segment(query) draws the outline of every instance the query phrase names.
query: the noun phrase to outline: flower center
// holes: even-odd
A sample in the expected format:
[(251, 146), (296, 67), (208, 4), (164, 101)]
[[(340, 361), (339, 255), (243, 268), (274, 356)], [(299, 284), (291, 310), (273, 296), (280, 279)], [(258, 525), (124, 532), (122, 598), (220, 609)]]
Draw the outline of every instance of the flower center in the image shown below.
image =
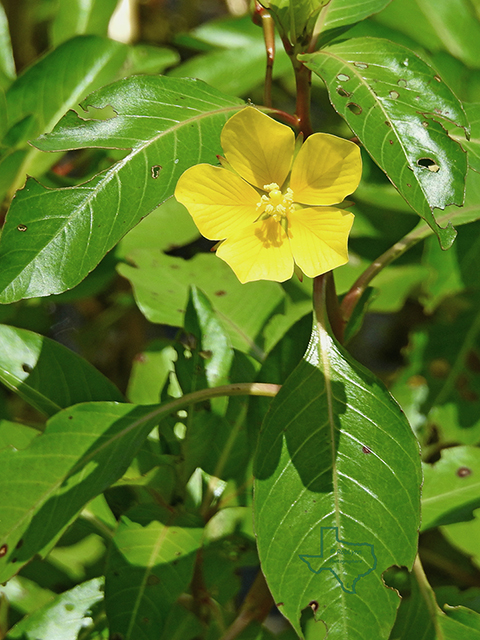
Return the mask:
[(291, 188), (287, 188), (285, 193), (282, 193), (277, 183), (271, 183), (263, 187), (268, 194), (269, 195), (262, 195), (260, 200), (257, 205), (257, 209), (260, 215), (256, 220), (264, 220), (270, 217), (273, 217), (275, 221), (281, 223), (287, 220), (287, 216), (291, 211), (293, 200), (293, 192)]

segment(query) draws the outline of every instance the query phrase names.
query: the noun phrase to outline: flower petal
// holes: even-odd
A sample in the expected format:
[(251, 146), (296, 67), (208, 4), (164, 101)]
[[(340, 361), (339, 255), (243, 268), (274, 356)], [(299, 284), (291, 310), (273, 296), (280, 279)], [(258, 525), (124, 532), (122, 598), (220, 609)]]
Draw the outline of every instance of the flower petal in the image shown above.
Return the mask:
[(309, 208), (298, 210), (289, 215), (289, 230), (290, 244), (295, 262), (308, 277), (315, 277), (344, 264), (348, 261), (348, 250), (347, 245), (348, 237), (354, 218), (353, 214), (333, 207), (324, 208)]
[(247, 181), (258, 188), (263, 189), (265, 185), (275, 182), (281, 187), (286, 179), (291, 167), (294, 152), (295, 138), (293, 131), (288, 127), (277, 122), (252, 106), (248, 106), (231, 117), (224, 126), (221, 136), (221, 143), (226, 158), (234, 170)]
[(307, 138), (295, 159), (292, 170), (290, 185), (294, 194), (294, 201), (299, 203), (319, 206), (337, 204), (343, 201), (346, 196), (354, 192), (360, 182), (362, 169), (360, 150), (357, 145), (347, 140), (326, 133), (316, 133)]
[(198, 164), (185, 171), (178, 181), (175, 191), (175, 198), (186, 207), (202, 235), (211, 240), (222, 240), (246, 225), (253, 223), (258, 216), (257, 207), (260, 198), (256, 190), (239, 177), (227, 169), (215, 167), (207, 164)]
[(293, 274), (294, 263), (289, 242), (284, 230), (279, 223), (271, 218), (248, 227), (244, 228), (221, 244), (217, 251), (217, 256), (227, 262), (242, 283), (259, 280), (270, 280), (282, 282), (290, 278)]

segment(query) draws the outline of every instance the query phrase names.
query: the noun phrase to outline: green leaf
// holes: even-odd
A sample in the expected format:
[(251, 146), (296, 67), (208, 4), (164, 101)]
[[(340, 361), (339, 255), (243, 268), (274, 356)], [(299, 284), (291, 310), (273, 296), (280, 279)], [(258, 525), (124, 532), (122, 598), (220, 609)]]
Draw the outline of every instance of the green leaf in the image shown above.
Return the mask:
[(93, 621), (89, 614), (92, 607), (103, 600), (103, 578), (96, 578), (78, 585), (72, 589), (59, 595), (53, 600), (19, 622), (8, 633), (6, 638), (13, 640), (77, 640), (78, 634), (80, 630), (90, 625)]
[(468, 155), (468, 164), (475, 172), (480, 172), (480, 105), (476, 103), (465, 103), (463, 104), (471, 129), (471, 136), (468, 141), (459, 136), (455, 138), (459, 141), (463, 148), (467, 149)]
[(152, 404), (159, 402), (162, 390), (168, 380), (170, 372), (174, 370), (173, 362), (176, 356), (175, 351), (171, 345), (166, 346), (161, 342), (154, 342), (147, 347), (144, 351), (136, 356), (133, 362), (126, 395), (129, 401), (136, 404)]
[(125, 640), (141, 638), (157, 640), (171, 609), (178, 597), (188, 586), (192, 578), (197, 552), (200, 546), (203, 532), (203, 521), (196, 516), (156, 507), (137, 507), (122, 518), (113, 540), (106, 573), (106, 609), (111, 634), (118, 633)]
[(380, 17), (380, 20), (409, 35), (431, 50), (444, 49), (460, 60), (470, 68), (480, 68), (480, 25), (469, 0), (395, 0)]
[(119, 43), (95, 36), (79, 36), (64, 43), (26, 69), (12, 84), (7, 92), (7, 99), (9, 127), (15, 126), (10, 135), (19, 127), (26, 118), (30, 118), (31, 126), (23, 134), (17, 143), (23, 149), (16, 162), (16, 175), (13, 185), (14, 189), (23, 183), (26, 173), (32, 174), (36, 163), (42, 155), (38, 150), (26, 145), (27, 140), (53, 128), (65, 111), (74, 106), (90, 92), (115, 78), (125, 59), (127, 47)]
[(381, 575), (391, 565), (412, 565), (416, 552), (421, 474), (418, 444), (401, 410), (380, 382), (339, 347), (326, 331), (324, 312), (320, 312), (304, 359), (288, 379), (272, 403), (262, 428), (255, 462), (255, 528), (262, 568), (277, 606), (303, 638), (300, 623), (302, 610), (314, 605), (316, 619), (324, 622), (332, 640), (358, 638), (360, 627), (364, 637), (387, 638), (399, 603), (397, 595), (385, 587)]
[[(421, 299), (427, 313), (432, 313), (444, 299), (455, 294), (468, 290), (474, 291), (479, 289), (479, 283), (476, 274), (480, 266), (479, 250), (480, 246), (480, 221), (458, 229), (458, 235), (455, 243), (447, 253), (443, 252), (433, 238), (428, 238), (425, 243), (425, 247), (422, 262), (429, 272), (423, 283), (423, 294)], [(480, 214), (480, 201), (476, 200), (472, 205)], [(480, 186), (480, 175), (476, 179)], [(480, 188), (476, 192), (480, 194)]]
[[(253, 42), (251, 46), (210, 52), (193, 57), (172, 70), (169, 75), (173, 77), (193, 77), (201, 79), (210, 85), (229, 94), (248, 97), (254, 89), (261, 85), (265, 77), (265, 45), (262, 38)], [(278, 40), (278, 57), (276, 54), (272, 77), (276, 79), (286, 76), (291, 70), (291, 64), (289, 58), (281, 48), (281, 41)], [(231, 73), (232, 68), (235, 68), (235, 73)]]
[(0, 449), (5, 449), (11, 447), (18, 449), (22, 449), (28, 446), (33, 439), (41, 433), (38, 430), (23, 424), (2, 419), (0, 422)]
[(130, 280), (138, 306), (144, 315), (152, 322), (176, 326), (183, 326), (189, 288), (192, 283), (202, 290), (207, 295), (230, 337), (233, 347), (250, 353), (261, 361), (265, 355), (262, 348), (261, 331), (270, 315), (284, 297), (282, 289), (278, 283), (262, 281), (241, 285), (229, 266), (214, 255), (201, 253), (188, 260), (165, 255), (159, 250), (143, 250), (132, 251), (128, 256), (129, 262), (135, 265), (119, 264), (118, 269), (119, 273)]
[(42, 137), (35, 143), (44, 150), (55, 151), (77, 148), (97, 147), (133, 149), (126, 157), (108, 170), (80, 186), (53, 190), (47, 189), (33, 180), (28, 180), (25, 188), (17, 193), (10, 209), (0, 243), (0, 257), (3, 267), (0, 277), (0, 302), (7, 303), (26, 297), (43, 296), (64, 291), (78, 284), (125, 233), (173, 193), (178, 178), (185, 169), (199, 162), (216, 162), (216, 155), (220, 150), (219, 133), (227, 118), (242, 105), (239, 100), (226, 97), (200, 82), (162, 77), (135, 76), (105, 87), (90, 96), (82, 105), (102, 108), (110, 104), (117, 116), (106, 120), (84, 120), (71, 111), (60, 121), (51, 134)]
[(11, 44), (9, 28), (7, 17), (3, 5), (0, 5), (0, 85), (3, 89), (8, 85), (10, 81), (14, 79), (16, 75), (14, 58)]
[(461, 550), (463, 554), (470, 558), (477, 567), (480, 567), (480, 547), (479, 543), (480, 539), (480, 510), (473, 511), (474, 519), (466, 522), (460, 522), (444, 526), (441, 529), (442, 535), (455, 547)]
[(480, 449), (472, 446), (457, 446), (442, 450), (440, 460), (432, 464), (424, 464), (424, 483), (422, 493), (422, 531), (434, 527), (472, 519), (472, 511), (480, 506)]
[(322, 35), (327, 32), (341, 29), (352, 25), (380, 11), (389, 4), (392, 0), (331, 0), (324, 8), (322, 12)]
[[(174, 77), (194, 77), (202, 80), (226, 93), (247, 97), (265, 81), (265, 43), (262, 31), (254, 24), (249, 15), (239, 18), (225, 18), (217, 19), (201, 25), (188, 34), (196, 39), (186, 44), (203, 50), (207, 48), (207, 52), (203, 52), (184, 61), (177, 67), (167, 73)], [(278, 35), (275, 40), (276, 52), (272, 78), (277, 79), (293, 73), (291, 62), (283, 48), (281, 39)], [(235, 67), (235, 73), (230, 72)]]
[(159, 47), (143, 44), (137, 44), (129, 48), (126, 64), (126, 71), (125, 75), (150, 74), (160, 74), (166, 69), (179, 63), (180, 57), (177, 51), (163, 47)]
[(210, 301), (203, 292), (194, 285), (192, 285), (190, 293), (184, 327), (186, 331), (198, 337), (199, 341), (197, 348), (201, 348), (200, 356), (204, 361), (206, 379), (209, 387), (219, 386), (228, 383), (228, 376), (233, 358), (233, 353), (228, 336)]
[(427, 581), (422, 569), (418, 567), (410, 579), (411, 591), (409, 597), (403, 598), (399, 609), (398, 616), (390, 637), (391, 640), (409, 640), (413, 638), (419, 638), (431, 640), (480, 640), (480, 614), (461, 606), (455, 607), (445, 606), (446, 613), (439, 608), (433, 591)]
[(286, 36), (294, 45), (299, 40), (307, 44), (312, 32), (317, 18), (321, 8), (328, 4), (329, 0), (261, 0), (261, 4), (267, 8), (274, 18), (275, 24), (282, 36)]
[(42, 587), (34, 581), (21, 576), (16, 576), (0, 587), (0, 593), (6, 597), (11, 608), (23, 615), (32, 613), (54, 599), (55, 595), (51, 590)]
[(107, 36), (109, 21), (119, 0), (59, 0), (57, 12), (50, 28), (50, 34), (53, 46), (57, 46), (66, 40), (76, 35), (87, 34), (93, 34), (101, 36)]
[(123, 398), (116, 386), (85, 360), (62, 345), (37, 333), (0, 324), (0, 343), (4, 346), (0, 352), (0, 381), (37, 409), (47, 415), (52, 415), (64, 408), (76, 403), (99, 400), (112, 400), (122, 402)]
[(375, 38), (354, 38), (347, 41), (331, 45), (316, 53), (300, 56), (307, 66), (320, 76), (326, 83), (333, 106), (346, 121), (365, 148), (405, 199), (436, 233), (444, 250), (451, 245), (456, 233), (450, 224), (444, 229), (438, 226), (433, 215), (433, 208), (443, 209), (450, 204), (462, 205), (464, 198), (464, 185), (467, 166), (466, 155), (457, 142), (448, 136), (439, 121), (444, 120), (466, 128), (468, 124), (460, 102), (429, 66), (408, 49), (386, 40)]
[(172, 197), (157, 208), (124, 236), (115, 249), (115, 254), (121, 261), (130, 262), (134, 250), (143, 249), (161, 250), (167, 252), (189, 244), (199, 238), (200, 234), (191, 216), (185, 207)]
[(30, 446), (20, 451), (10, 450), (0, 451), (0, 485), (3, 498), (0, 528), (0, 545), (3, 555), (0, 559), (0, 574), (2, 582), (18, 572), (22, 566), (38, 553), (43, 557), (88, 501), (95, 497), (123, 475), (147, 435), (159, 420), (163, 410), (115, 403), (85, 403), (60, 412), (51, 418), (43, 435), (33, 440)]

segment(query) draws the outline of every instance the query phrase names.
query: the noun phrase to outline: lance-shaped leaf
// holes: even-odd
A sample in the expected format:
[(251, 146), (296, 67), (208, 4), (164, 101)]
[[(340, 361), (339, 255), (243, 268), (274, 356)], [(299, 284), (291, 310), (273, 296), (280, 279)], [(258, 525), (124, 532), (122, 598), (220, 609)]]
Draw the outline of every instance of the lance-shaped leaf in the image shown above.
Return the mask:
[(464, 198), (464, 187), (467, 164), (466, 155), (458, 143), (448, 136), (439, 121), (443, 120), (467, 128), (466, 116), (459, 101), (432, 68), (407, 48), (386, 40), (374, 38), (356, 38), (332, 45), (316, 53), (300, 56), (304, 63), (325, 81), (333, 106), (346, 121), (365, 148), (410, 205), (435, 231), (444, 250), (451, 245), (455, 237), (455, 231), (450, 224), (445, 228), (439, 227), (432, 213), (435, 208), (443, 209), (448, 205), (462, 205)]
[(21, 186), (25, 180), (25, 173), (34, 174), (40, 164), (43, 171), (56, 160), (55, 156), (46, 156), (27, 144), (27, 140), (52, 129), (67, 109), (71, 108), (92, 91), (113, 80), (124, 62), (128, 50), (126, 46), (117, 42), (96, 36), (79, 36), (64, 43), (30, 66), (12, 83), (6, 94), (9, 130), (2, 143), (7, 149), (0, 159), (0, 174), (7, 174), (9, 182), (2, 178), (0, 182), (0, 190), (1, 198), (7, 188), (12, 189)]
[(343, 30), (373, 14), (377, 13), (386, 7), (392, 0), (332, 0), (323, 8), (321, 19), (322, 28), (321, 37), (328, 32)]
[(40, 411), (48, 415), (52, 415), (64, 408), (80, 402), (107, 400), (123, 401), (122, 395), (115, 385), (85, 360), (62, 345), (37, 333), (0, 324), (0, 342), (2, 346), (0, 353), (0, 381)]
[(240, 100), (228, 97), (196, 80), (161, 77), (138, 76), (122, 80), (99, 90), (82, 103), (82, 108), (112, 106), (117, 116), (106, 120), (84, 120), (71, 111), (60, 121), (51, 134), (41, 137), (36, 143), (42, 150), (55, 151), (93, 147), (132, 149), (131, 153), (108, 170), (80, 186), (58, 189), (47, 189), (34, 180), (28, 180), (25, 188), (17, 193), (10, 209), (0, 243), (2, 270), (0, 277), (0, 302), (7, 303), (26, 297), (43, 296), (64, 291), (76, 285), (90, 272), (125, 233), (172, 194), (179, 176), (189, 167), (200, 162), (215, 163), (220, 148), (219, 133), (226, 119), (242, 106)]
[(58, 413), (49, 421), (45, 433), (34, 439), (29, 447), (20, 451), (9, 449), (0, 452), (0, 484), (2, 495), (2, 517), (0, 525), (0, 580), (5, 582), (36, 554), (44, 555), (86, 504), (123, 475), (149, 432), (160, 418), (161, 409), (105, 402), (80, 404)]
[(191, 515), (157, 507), (138, 507), (127, 514), (121, 521), (113, 539), (106, 574), (106, 607), (110, 631), (114, 636), (116, 632), (125, 640), (134, 640), (141, 638), (156, 640), (164, 626), (170, 610), (181, 593), (186, 590), (192, 578), (197, 551), (200, 546), (203, 533), (203, 521)]
[(303, 360), (287, 380), (272, 404), (261, 431), (255, 466), (255, 528), (262, 568), (277, 606), (303, 638), (300, 622), (302, 610), (312, 606), (316, 619), (323, 621), (329, 632), (329, 639), (388, 638), (400, 600), (395, 592), (385, 587), (381, 575), (390, 565), (411, 566), (415, 557), (419, 522), (421, 468), (418, 444), (405, 416), (382, 384), (339, 346), (327, 331), (323, 308), (316, 303), (317, 316), (310, 344)]

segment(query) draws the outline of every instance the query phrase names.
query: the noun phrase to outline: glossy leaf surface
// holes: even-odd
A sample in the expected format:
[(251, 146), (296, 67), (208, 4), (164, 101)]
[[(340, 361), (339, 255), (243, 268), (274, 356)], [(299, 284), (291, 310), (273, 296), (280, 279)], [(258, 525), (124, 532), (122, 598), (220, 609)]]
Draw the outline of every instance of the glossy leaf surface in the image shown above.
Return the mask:
[(70, 111), (59, 123), (50, 135), (44, 136), (35, 143), (44, 150), (53, 151), (93, 147), (132, 149), (131, 153), (104, 173), (77, 187), (58, 189), (47, 189), (34, 180), (29, 180), (24, 189), (18, 192), (11, 206), (0, 244), (0, 258), (4, 266), (0, 278), (0, 302), (9, 302), (22, 298), (62, 292), (78, 284), (127, 231), (172, 194), (178, 178), (188, 166), (204, 161), (216, 163), (216, 154), (220, 151), (219, 134), (225, 120), (242, 104), (237, 100), (226, 97), (200, 82), (162, 77), (139, 76), (119, 81), (98, 91), (82, 103), (82, 107), (93, 106), (100, 108), (110, 105), (118, 116), (104, 120), (85, 120)]
[(425, 219), (438, 236), (443, 248), (448, 248), (454, 240), (455, 232), (452, 227), (442, 228), (438, 226), (432, 213), (434, 208), (444, 209), (447, 205), (463, 203), (466, 166), (466, 156), (457, 142), (448, 136), (440, 123), (442, 119), (466, 128), (467, 122), (461, 104), (435, 71), (408, 49), (389, 41), (377, 38), (354, 38), (345, 42), (331, 45), (316, 53), (304, 55), (300, 59), (326, 82), (332, 105), (346, 121), (365, 148), (416, 212)]
[(0, 342), (3, 346), (0, 352), (0, 381), (46, 415), (51, 415), (75, 403), (108, 399), (121, 402), (123, 398), (119, 389), (84, 359), (57, 342), (33, 332), (0, 324)]
[(393, 564), (412, 566), (416, 551), (421, 473), (418, 445), (409, 425), (398, 406), (378, 380), (341, 349), (326, 331), (323, 318), (318, 318), (310, 344), (303, 360), (285, 383), (272, 404), (261, 431), (255, 466), (255, 528), (262, 567), (276, 604), (301, 635), (300, 613), (314, 602), (315, 618), (324, 622), (332, 639), (367, 638), (388, 638), (399, 601), (395, 593), (384, 586), (381, 573)]

